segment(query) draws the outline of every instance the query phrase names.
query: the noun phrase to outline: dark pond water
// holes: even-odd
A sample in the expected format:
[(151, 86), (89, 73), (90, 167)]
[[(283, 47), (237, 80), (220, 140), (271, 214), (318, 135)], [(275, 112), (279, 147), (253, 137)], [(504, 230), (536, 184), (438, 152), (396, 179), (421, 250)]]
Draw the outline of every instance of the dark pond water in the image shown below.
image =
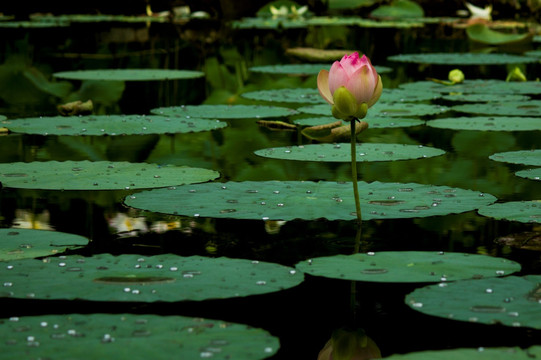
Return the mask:
[[(301, 62), (285, 54), (284, 49), (299, 46), (358, 49), (370, 56), (373, 64), (392, 67), (393, 71), (382, 75), (385, 88), (430, 77), (444, 79), (454, 66), (401, 64), (387, 61), (387, 56), (412, 52), (469, 52), (473, 47), (461, 31), (436, 24), (419, 29), (373, 29), (343, 26), (284, 30), (234, 30), (222, 23), (210, 21), (178, 25), (165, 24), (73, 23), (68, 30), (61, 28), (31, 29), (0, 29), (1, 48), (0, 63), (14, 62), (24, 69), (32, 68), (49, 78), (53, 72), (83, 69), (122, 68), (163, 68), (201, 70), (207, 74), (206, 79), (152, 82), (128, 82), (120, 100), (98, 106), (96, 110), (108, 114), (148, 114), (150, 109), (160, 106), (207, 103), (251, 103), (240, 96), (241, 92), (278, 87), (316, 87), (315, 76), (292, 76), (249, 72), (251, 66)], [(357, 282), (356, 314), (353, 319), (350, 305), (351, 281), (306, 276), (304, 283), (286, 291), (237, 299), (158, 304), (0, 299), (2, 317), (64, 313), (123, 312), (197, 316), (227, 320), (264, 328), (280, 339), (282, 349), (271, 359), (315, 359), (334, 328), (347, 325), (361, 326), (376, 343), (384, 356), (423, 350), (465, 347), (524, 346), (539, 344), (540, 334), (537, 330), (454, 321), (421, 315), (404, 304), (404, 296), (424, 284)], [(92, 240), (80, 253), (205, 255), (251, 259), (294, 266), (297, 262), (319, 256), (352, 253), (357, 225), (350, 221), (302, 220), (275, 223), (253, 220), (194, 218), (140, 212), (122, 205), (130, 191), (50, 191), (3, 188), (0, 193), (0, 224), (4, 227), (39, 227), (83, 235)], [(258, 126), (254, 121), (230, 120), (226, 129), (192, 134), (109, 137), (5, 135), (0, 137), (0, 162), (63, 160), (101, 160), (166, 163), (215, 169), (222, 174), (218, 181), (307, 180), (349, 181), (350, 165), (270, 160), (252, 154), (260, 148), (310, 143), (295, 133), (274, 131)], [(487, 157), (495, 152), (537, 148), (539, 144), (539, 131), (519, 132), (493, 132), (440, 130), (418, 126), (409, 128), (367, 130), (359, 137), (363, 141), (433, 145), (448, 152), (444, 157), (408, 161), (361, 163), (358, 176), (363, 181), (408, 182), (453, 186), (490, 193), (503, 201), (540, 199), (540, 182), (519, 178), (513, 174), (523, 166), (493, 162)], [(494, 241), (504, 235), (539, 230), (538, 225), (494, 220), (473, 212), (417, 219), (364, 220), (360, 251), (404, 251), (408, 250), (453, 251), (505, 257), (522, 263), (522, 274), (540, 274), (539, 253), (500, 245)], [(56, 99), (13, 86), (18, 80), (0, 81), (1, 93), (17, 92), (16, 100), (0, 102), (0, 114), (13, 118), (56, 114)], [(506, 65), (461, 67), (468, 78), (506, 78)], [(527, 74), (539, 74), (539, 65), (529, 65)], [(512, 49), (520, 53), (528, 48)]]

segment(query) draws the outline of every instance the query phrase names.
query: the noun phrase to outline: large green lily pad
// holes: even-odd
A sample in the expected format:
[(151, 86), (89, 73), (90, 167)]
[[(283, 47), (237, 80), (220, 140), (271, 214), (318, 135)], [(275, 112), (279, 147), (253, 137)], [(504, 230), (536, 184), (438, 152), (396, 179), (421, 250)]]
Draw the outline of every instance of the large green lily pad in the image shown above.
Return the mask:
[(377, 18), (395, 18), (399, 19), (408, 18), (420, 18), (424, 17), (424, 11), (422, 7), (414, 1), (406, 0), (394, 0), (389, 4), (381, 5), (371, 12), (370, 15)]
[(452, 52), (448, 53), (429, 53), (407, 54), (399, 54), (388, 57), (388, 60), (392, 61), (425, 64), (448, 65), (491, 65), (514, 64), (528, 63), (537, 61), (538, 60), (532, 57), (508, 54), (500, 53), (457, 53)]
[[(253, 72), (275, 74), (302, 75), (317, 75), (322, 69), (329, 70), (332, 64), (328, 63), (310, 63), (306, 64), (279, 64), (275, 65), (255, 66), (248, 69)], [(391, 68), (382, 66), (375, 66), (377, 73), (385, 73), (393, 71)], [(347, 53), (343, 51), (341, 57)], [(340, 58), (335, 59), (340, 61)]]
[(67, 249), (74, 249), (88, 244), (88, 239), (78, 235), (54, 231), (26, 229), (16, 229), (4, 228), (0, 230), (0, 261), (5, 261), (17, 259), (33, 258), (52, 255), (62, 252)]
[(151, 113), (164, 116), (186, 118), (193, 118), (191, 117), (204, 118), (231, 119), (259, 118), (280, 117), (293, 115), (297, 113), (295, 110), (283, 107), (256, 105), (186, 105), (184, 106), (162, 107), (151, 110)]
[(435, 100), (441, 97), (441, 94), (437, 92), (415, 91), (411, 90), (406, 90), (399, 88), (394, 88), (392, 89), (383, 89), (382, 94), (378, 101), (378, 102), (391, 103), (405, 103), (421, 101), (428, 101)]
[[(247, 181), (243, 182), (209, 183), (180, 186), (175, 189), (159, 189), (141, 192), (128, 196), (125, 200), (126, 205), (155, 212), (188, 216), (245, 219), (284, 220), (302, 219), (309, 220), (324, 218), (331, 220), (356, 220), (355, 205), (351, 182), (267, 181), (257, 182)], [(359, 192), (364, 220), (425, 217), (470, 211), (494, 202), (496, 198), (492, 195), (456, 188), (410, 183), (403, 183), (359, 182)]]
[(262, 101), (286, 103), (298, 103), (315, 104), (326, 103), (319, 93), (318, 89), (308, 88), (286, 88), (282, 89), (262, 90), (242, 93), (241, 96), (248, 99)]
[[(530, 99), (527, 95), (513, 94), (491, 93), (451, 93), (443, 96), (442, 95), (442, 99), (450, 101), (464, 102), (468, 103), (475, 102), (475, 103), (482, 102), (492, 102), (521, 101), (526, 101)], [(401, 89), (405, 91), (407, 90)]]
[(167, 80), (192, 79), (205, 76), (203, 72), (190, 70), (160, 69), (99, 69), (97, 70), (83, 70), (59, 72), (53, 73), (53, 77), (72, 80), (96, 80), (119, 81), (144, 81)]
[(218, 172), (206, 169), (177, 166), (161, 166), (156, 164), (140, 163), (96, 161), (67, 161), (63, 162), (53, 161), (18, 163), (6, 163), (0, 164), (0, 182), (4, 187), (32, 189), (67, 190), (123, 190), (162, 187), (212, 180), (219, 176)]
[(533, 180), (537, 180), (537, 181), (541, 180), (541, 168), (532, 168), (534, 169), (529, 169), (518, 171), (514, 174), (517, 175), (517, 176)]
[[(425, 124), (425, 122), (421, 120), (413, 118), (405, 118), (391, 117), (387, 118), (381, 117), (368, 117), (362, 120), (365, 121), (369, 124), (369, 129), (378, 128), (387, 128), (408, 127), (417, 126)], [(301, 126), (315, 126), (327, 124), (335, 122), (337, 120), (333, 117), (329, 116), (321, 116), (319, 117), (312, 117), (293, 120), (293, 124), (294, 123)], [(344, 126), (348, 123), (343, 122)]]
[[(381, 117), (393, 117), (422, 116), (442, 114), (450, 109), (446, 107), (438, 105), (415, 103), (394, 103), (378, 102), (368, 110), (368, 116)], [(319, 104), (317, 105), (304, 106), (297, 109), (298, 111), (310, 114), (319, 115), (331, 115), (331, 106), (328, 104)]]
[(103, 135), (129, 135), (186, 133), (213, 130), (226, 127), (227, 123), (218, 120), (200, 119), (174, 119), (164, 116), (152, 115), (148, 116), (134, 115), (91, 115), (89, 116), (60, 116), (14, 119), (6, 121), (0, 121), (0, 125), (12, 132), (43, 135), (92, 135), (96, 136)]
[(518, 347), (510, 348), (487, 348), (483, 347), (478, 349), (468, 348), (414, 352), (403, 354), (395, 354), (385, 358), (389, 360), (432, 360), (436, 359), (441, 360), (455, 360), (459, 359), (478, 360), (529, 360), (529, 359), (541, 356), (541, 346), (534, 346), (527, 349), (523, 349)]
[(444, 118), (428, 121), (426, 124), (431, 127), (458, 130), (469, 130), (492, 131), (535, 131), (541, 129), (541, 118), (531, 117), (507, 116), (480, 116), (476, 117), (460, 117)]
[[(279, 159), (307, 161), (338, 162), (351, 162), (351, 151), (349, 143), (337, 143), (335, 144), (312, 144), (297, 146), (280, 147), (257, 150), (254, 154), (264, 157)], [(375, 143), (364, 143), (356, 145), (356, 158), (358, 162), (378, 161), (391, 161), (413, 159), (433, 157), (442, 155), (446, 152), (437, 148), (415, 145)]]
[(453, 111), (477, 114), (508, 116), (541, 116), (541, 100), (528, 100), (530, 101), (518, 102), (493, 102), (487, 103), (467, 104), (457, 105), (452, 107)]
[(1, 297), (18, 298), (59, 299), (82, 299), (94, 301), (127, 301), (144, 302), (165, 301), (172, 302), (189, 300), (194, 301), (229, 298), (268, 293), (294, 287), (303, 281), (303, 275), (292, 268), (276, 264), (242, 259), (220, 258), (211, 258), (198, 256), (184, 257), (170, 254), (154, 256), (97, 254), (91, 257), (84, 257), (76, 255), (51, 257), (45, 261), (30, 259), (6, 262), (0, 271), (4, 284), (8, 283), (9, 290), (0, 293)]
[(537, 81), (513, 82), (508, 82), (504, 80), (484, 79), (478, 79), (470, 80), (466, 79), (463, 83), (451, 85), (440, 84), (432, 81), (422, 81), (400, 84), (398, 88), (410, 91), (421, 91), (443, 93), (464, 94), (464, 97), (468, 97), (468, 94), (487, 94), (491, 96), (502, 94), (541, 94), (541, 82)]
[(315, 258), (300, 262), (295, 266), (298, 270), (311, 275), (339, 279), (374, 282), (445, 282), (466, 279), (492, 277), (506, 275), (519, 271), (522, 267), (518, 263), (505, 259), (482, 255), (459, 253), (416, 251), (391, 251), (363, 254), (359, 253), (348, 255), (339, 255)]
[(493, 324), (518, 327), (528, 327), (541, 329), (541, 318), (539, 314), (541, 303), (540, 287), (541, 275), (531, 275), (523, 277), (512, 276), (501, 278), (490, 278), (478, 280), (465, 280), (449, 283), (428, 286), (420, 288), (407, 295), (405, 301), (412, 308), (425, 314), (456, 320), (487, 324)]
[(217, 320), (179, 316), (140, 315), (128, 314), (66, 314), (60, 315), (28, 316), (11, 318), (0, 323), (0, 333), (4, 339), (3, 356), (10, 359), (94, 359), (143, 360), (151, 359), (162, 360), (174, 358), (183, 359), (202, 359), (200, 358), (253, 360), (266, 358), (277, 352), (280, 346), (279, 340), (264, 330), (246, 325)]
[(501, 219), (526, 223), (541, 223), (541, 200), (533, 200), (531, 201), (514, 201), (502, 203), (491, 204), (491, 205), (482, 207), (477, 210), (479, 214), (497, 219)]
[[(504, 152), (496, 153), (488, 157), (495, 161), (517, 164), (529, 165), (534, 166), (541, 166), (541, 149), (534, 150), (524, 150)], [(538, 130), (541, 126), (537, 128)]]

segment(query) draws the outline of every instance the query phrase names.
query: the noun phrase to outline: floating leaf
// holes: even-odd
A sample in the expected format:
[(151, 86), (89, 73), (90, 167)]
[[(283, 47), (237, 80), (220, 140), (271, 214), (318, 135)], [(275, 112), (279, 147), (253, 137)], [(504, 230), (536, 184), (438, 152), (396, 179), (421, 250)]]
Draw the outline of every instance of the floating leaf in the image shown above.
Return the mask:
[(425, 64), (446, 65), (490, 65), (513, 64), (529, 63), (538, 61), (533, 57), (499, 53), (452, 53), (430, 53), (404, 54), (394, 55), (387, 58), (391, 61), (404, 62)]
[[(296, 146), (281, 147), (264, 149), (255, 151), (255, 155), (277, 159), (308, 161), (339, 162), (351, 162), (351, 154), (350, 145), (346, 143), (338, 144), (311, 144)], [(395, 144), (375, 143), (364, 143), (356, 145), (357, 153), (356, 157), (358, 162), (380, 161), (391, 161), (413, 159), (433, 157), (443, 155), (445, 151), (435, 148), (418, 145)]]
[(326, 103), (319, 93), (318, 89), (306, 88), (297, 88), (289, 89), (278, 89), (264, 90), (242, 93), (241, 96), (248, 99), (262, 101), (287, 103), (307, 103), (313, 104)]
[(491, 102), (498, 101), (502, 102), (509, 101), (525, 101), (529, 100), (529, 97), (524, 95), (507, 94), (495, 93), (481, 93), (477, 94), (473, 93), (452, 93), (441, 97), (445, 100), (451, 101), (466, 102)]
[(533, 168), (535, 169), (530, 169), (518, 171), (514, 174), (517, 175), (517, 176), (533, 180), (537, 180), (537, 181), (541, 180), (541, 168)]
[[(301, 133), (309, 139), (327, 143), (333, 142), (334, 143), (341, 141), (345, 141), (351, 138), (351, 124), (343, 124), (343, 121), (338, 120), (332, 123), (304, 128)], [(358, 135), (368, 127), (367, 123), (363, 121), (355, 121), (355, 134)]]
[(522, 277), (512, 276), (501, 278), (490, 278), (478, 280), (465, 280), (449, 283), (428, 286), (417, 289), (405, 297), (406, 304), (416, 310), (428, 315), (469, 322), (541, 329), (541, 319), (538, 315), (540, 306), (541, 295), (540, 288), (541, 276), (536, 275)]
[[(267, 181), (253, 182), (241, 182), (211, 183), (180, 186), (173, 189), (159, 189), (141, 192), (125, 198), (126, 205), (155, 212), (179, 215), (224, 218), (247, 219), (282, 220), (304, 219), (309, 220), (324, 218), (331, 220), (356, 220), (355, 205), (350, 182)], [(411, 183), (374, 183), (359, 182), (359, 192), (363, 214), (363, 220), (422, 217), (441, 215), (470, 211), (494, 202), (496, 198), (491, 195), (463, 189)]]
[[(368, 110), (368, 116), (379, 117), (390, 117), (419, 116), (434, 115), (446, 112), (448, 108), (443, 106), (417, 103), (392, 103), (378, 102)], [(331, 115), (331, 106), (328, 104), (321, 104), (317, 105), (304, 106), (297, 109), (298, 111), (310, 114), (321, 115)]]
[(190, 118), (192, 117), (201, 118), (234, 119), (253, 118), (283, 117), (296, 114), (296, 111), (292, 109), (281, 107), (254, 105), (186, 105), (184, 106), (162, 107), (150, 110), (152, 114), (162, 115), (171, 117)]
[[(488, 157), (495, 161), (517, 164), (529, 165), (534, 166), (541, 166), (541, 150), (525, 150), (504, 152), (496, 153)], [(537, 130), (541, 128), (540, 124), (537, 129)]]
[(533, 33), (514, 34), (501, 32), (490, 29), (486, 24), (478, 23), (470, 25), (466, 28), (466, 33), (469, 39), (483, 44), (494, 45), (513, 44), (529, 42), (533, 39)]
[(69, 190), (117, 190), (162, 187), (212, 180), (219, 176), (218, 172), (206, 169), (176, 166), (160, 166), (156, 164), (140, 163), (96, 161), (68, 161), (62, 162), (52, 161), (25, 163), (21, 162), (0, 164), (0, 181), (4, 187), (34, 189)]
[(405, 18), (420, 18), (424, 17), (424, 11), (422, 7), (418, 4), (412, 1), (406, 0), (394, 0), (388, 5), (382, 5), (377, 8), (369, 14), (374, 17), (385, 18), (396, 18), (400, 19)]
[[(276, 74), (301, 75), (317, 75), (322, 69), (329, 70), (332, 64), (322, 64), (317, 63), (315, 64), (281, 64), (275, 65), (257, 66), (249, 68), (250, 71), (254, 72)], [(375, 67), (378, 73), (384, 73), (392, 71), (392, 68), (376, 66)], [(346, 50), (341, 50), (341, 54), (334, 60), (339, 60), (346, 54), (351, 54), (351, 52), (346, 52)]]
[(520, 116), (541, 116), (541, 100), (528, 100), (530, 101), (518, 102), (496, 102), (472, 104), (466, 104), (453, 106), (452, 110), (459, 112), (462, 112), (478, 114), (495, 115)]
[(161, 69), (100, 69), (96, 70), (83, 70), (59, 72), (53, 73), (53, 77), (74, 80), (127, 81), (144, 81), (167, 80), (189, 79), (203, 77), (204, 73), (199, 71), (187, 70)]
[(428, 121), (426, 124), (431, 127), (458, 130), (469, 130), (492, 131), (533, 131), (541, 129), (541, 118), (530, 117), (494, 116), (481, 116), (477, 117), (460, 117), (444, 118)]
[(363, 254), (359, 253), (348, 255), (338, 255), (315, 258), (300, 262), (296, 265), (297, 269), (310, 275), (357, 281), (380, 282), (445, 282), (466, 279), (492, 277), (506, 275), (519, 271), (522, 267), (518, 263), (505, 259), (482, 255), (459, 253), (419, 251), (391, 251)]
[(503, 80), (477, 80), (466, 80), (462, 83), (449, 86), (440, 84), (430, 81), (423, 81), (401, 84), (400, 83), (399, 88), (410, 91), (414, 90), (417, 91), (436, 92), (440, 93), (467, 94), (475, 93), (476, 94), (487, 94), (491, 96), (502, 94), (541, 94), (541, 82), (536, 81), (516, 82), (507, 82)]
[(391, 89), (383, 89), (382, 94), (378, 102), (393, 103), (406, 103), (411, 102), (424, 101), (435, 100), (441, 97), (439, 93), (420, 91), (405, 90), (400, 88), (395, 88)]
[(531, 201), (516, 201), (492, 204), (491, 205), (482, 207), (477, 210), (479, 214), (501, 220), (501, 219), (526, 223), (541, 223), (541, 200), (533, 200)]
[(72, 249), (83, 246), (88, 244), (88, 239), (78, 235), (53, 231), (26, 229), (11, 229), (5, 228), (0, 230), (0, 261), (5, 261), (18, 259), (33, 258), (52, 255), (62, 252), (67, 249)]
[(0, 269), (1, 279), (10, 283), (9, 292), (0, 293), (0, 297), (19, 298), (27, 298), (29, 293), (38, 299), (82, 299), (96, 301), (122, 301), (147, 302), (164, 301), (173, 302), (189, 300), (194, 301), (229, 298), (268, 293), (294, 287), (303, 281), (303, 275), (291, 268), (277, 264), (240, 259), (220, 258), (211, 258), (198, 256), (184, 257), (170, 254), (154, 256), (98, 254), (88, 257), (74, 255), (59, 257), (50, 257), (45, 261), (30, 259), (6, 262)]
[(295, 48), (290, 48), (286, 50), (286, 54), (295, 56), (302, 59), (310, 61), (324, 61), (322, 62), (335, 61), (340, 59), (346, 54), (351, 54), (357, 50), (328, 49), (324, 49), (301, 47), (297, 47)]
[(92, 135), (96, 136), (105, 135), (130, 135), (178, 133), (184, 133), (213, 130), (225, 127), (227, 124), (218, 120), (200, 119), (180, 119), (176, 118), (172, 119), (166, 116), (124, 115), (91, 115), (87, 116), (61, 116), (15, 119), (0, 122), (0, 124), (13, 132), (30, 134), (47, 135)]
[(230, 358), (247, 360), (264, 359), (276, 353), (280, 346), (279, 340), (264, 330), (246, 325), (217, 320), (179, 316), (174, 315), (170, 316), (121, 314), (67, 314), (15, 317), (0, 323), (0, 333), (7, 345), (3, 350), (3, 357), (14, 359), (21, 359), (25, 358), (40, 359), (58, 358), (59, 351), (63, 359), (89, 359), (106, 358), (139, 360), (152, 359), (161, 360), (173, 358), (185, 359), (216, 358), (226, 359)]
[(471, 348), (464, 348), (441, 350), (437, 350), (414, 352), (403, 354), (395, 354), (385, 358), (389, 360), (431, 360), (435, 359), (442, 360), (455, 360), (459, 359), (478, 360), (527, 360), (532, 357), (537, 357), (541, 355), (541, 346), (534, 346), (527, 349), (523, 349), (518, 347), (510, 348), (489, 348), (483, 347), (475, 349)]

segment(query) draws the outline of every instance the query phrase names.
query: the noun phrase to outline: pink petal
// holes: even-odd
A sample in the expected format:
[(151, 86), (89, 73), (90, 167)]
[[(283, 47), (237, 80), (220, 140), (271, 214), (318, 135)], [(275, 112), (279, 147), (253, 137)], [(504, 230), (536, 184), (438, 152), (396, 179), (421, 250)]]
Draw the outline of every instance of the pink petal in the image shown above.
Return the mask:
[(377, 102), (377, 101), (380, 97), (382, 93), (383, 86), (382, 85), (381, 77), (378, 74), (378, 81), (372, 97), (367, 104), (369, 108)]
[(371, 99), (373, 95), (376, 88), (378, 78), (374, 79), (368, 66), (364, 66), (357, 70), (349, 80), (346, 87), (353, 95), (356, 99), (358, 103), (368, 103)]
[(341, 86), (345, 86), (348, 81), (349, 77), (340, 62), (335, 61), (332, 66), (329, 72), (328, 83), (331, 94), (334, 94), (335, 90)]
[(362, 66), (363, 64), (359, 58), (359, 56), (357, 52), (352, 53), (354, 54), (348, 55), (344, 55), (344, 56), (340, 62), (340, 63), (345, 70), (348, 75), (349, 76), (350, 76)]
[(332, 95), (330, 90), (329, 87), (329, 71), (325, 70), (321, 70), (318, 75), (317, 80), (317, 86), (320, 94), (323, 98), (326, 101), (330, 104), (333, 105)]

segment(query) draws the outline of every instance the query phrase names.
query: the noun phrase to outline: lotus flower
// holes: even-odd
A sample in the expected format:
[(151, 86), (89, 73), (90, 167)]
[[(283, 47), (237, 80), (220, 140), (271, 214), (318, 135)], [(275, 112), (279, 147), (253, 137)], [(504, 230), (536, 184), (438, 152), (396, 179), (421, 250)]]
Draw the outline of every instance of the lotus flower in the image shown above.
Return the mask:
[(382, 91), (382, 81), (376, 70), (372, 65), (368, 57), (364, 54), (360, 59), (357, 51), (352, 54), (344, 56), (340, 61), (335, 61), (329, 71), (325, 70), (321, 70), (318, 75), (317, 81), (319, 93), (329, 104), (333, 105), (332, 111), (334, 117), (341, 119), (348, 120), (355, 118), (360, 119), (366, 116), (367, 109), (374, 105), (381, 95)]

